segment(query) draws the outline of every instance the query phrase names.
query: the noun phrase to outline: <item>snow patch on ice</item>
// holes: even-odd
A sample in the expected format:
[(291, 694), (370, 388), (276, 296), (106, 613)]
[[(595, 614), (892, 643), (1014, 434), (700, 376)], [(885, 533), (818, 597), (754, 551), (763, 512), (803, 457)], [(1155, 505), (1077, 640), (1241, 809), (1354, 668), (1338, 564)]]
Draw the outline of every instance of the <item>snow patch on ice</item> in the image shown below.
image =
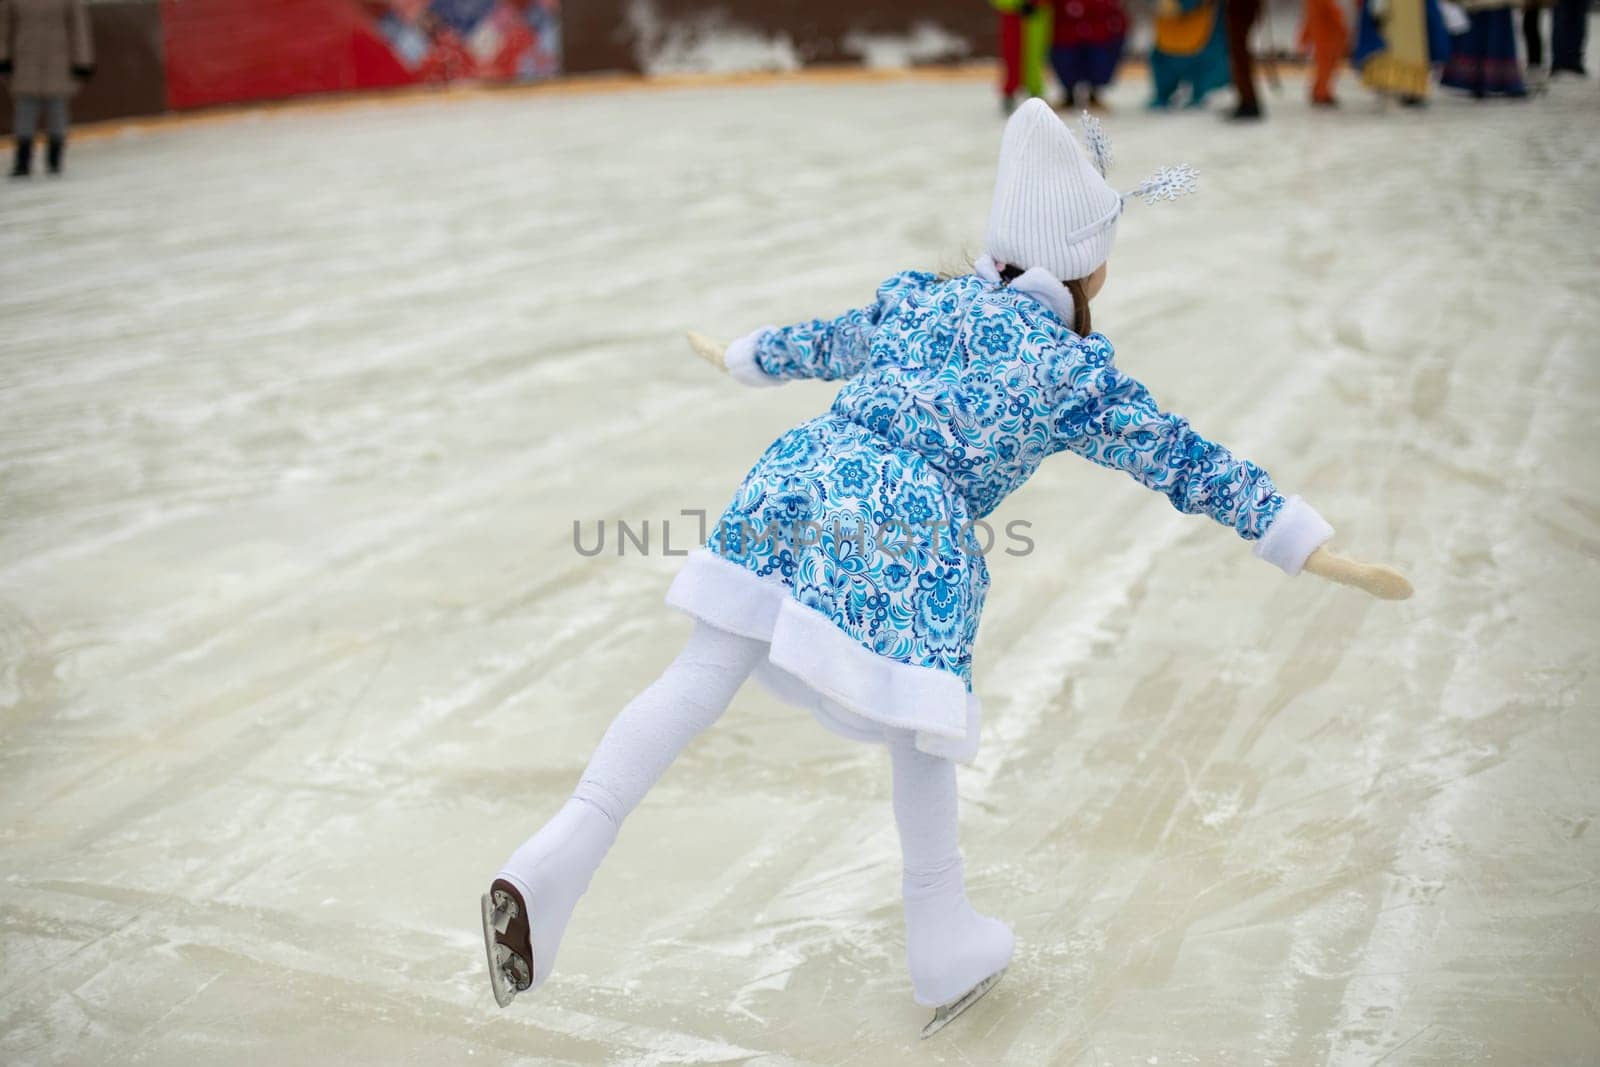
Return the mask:
[(1219, 830), (1236, 819), (1240, 812), (1243, 800), (1242, 790), (1236, 787), (1224, 795), (1202, 791), (1199, 795), (1204, 803), (1200, 817), (1203, 824), (1212, 830)]
[(730, 73), (754, 71), (792, 71), (800, 69), (801, 59), (793, 41), (786, 33), (769, 36), (732, 24), (720, 9), (686, 19), (663, 19), (652, 0), (633, 0), (627, 11), (627, 22), (635, 37), (635, 56), (642, 70), (649, 75), (688, 73)]
[(909, 34), (872, 34), (855, 31), (843, 38), (842, 47), (846, 54), (859, 56), (864, 66), (874, 69), (903, 69), (917, 64), (962, 58), (970, 53), (970, 43), (935, 23), (924, 21), (916, 24)]

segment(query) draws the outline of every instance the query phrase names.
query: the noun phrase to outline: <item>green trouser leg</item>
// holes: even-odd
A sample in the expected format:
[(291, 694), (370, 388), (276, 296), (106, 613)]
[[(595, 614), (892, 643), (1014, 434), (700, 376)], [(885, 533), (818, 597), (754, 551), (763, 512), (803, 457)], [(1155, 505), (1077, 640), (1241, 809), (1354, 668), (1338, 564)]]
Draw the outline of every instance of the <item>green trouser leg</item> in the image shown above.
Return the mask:
[(1053, 12), (1050, 5), (1043, 3), (1034, 14), (1024, 19), (1023, 39), (1022, 86), (1032, 96), (1045, 97), (1044, 76), (1046, 61), (1053, 37)]

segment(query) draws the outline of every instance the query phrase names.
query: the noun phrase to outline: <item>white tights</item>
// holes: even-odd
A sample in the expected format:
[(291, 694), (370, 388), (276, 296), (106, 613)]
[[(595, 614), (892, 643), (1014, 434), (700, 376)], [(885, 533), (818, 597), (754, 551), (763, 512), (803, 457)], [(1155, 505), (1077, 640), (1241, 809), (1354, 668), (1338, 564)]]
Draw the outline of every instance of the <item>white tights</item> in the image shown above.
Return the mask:
[[(625, 708), (608, 729), (572, 795), (555, 817), (512, 854), (498, 874), (518, 887), (530, 910), (536, 988), (548, 978), (568, 919), (626, 818), (691, 740), (718, 719), (749, 674), (766, 656), (766, 644), (697, 623), (686, 646), (659, 678)], [(1012, 932), (1000, 922), (978, 915), (966, 900), (957, 831), (957, 797), (954, 765), (916, 750), (911, 734), (896, 732), (889, 741), (894, 773), (894, 808), (903, 850), (908, 961), (917, 1002), (932, 1006), (947, 1003), (1010, 961)]]
[(918, 751), (912, 733), (896, 731), (887, 740), (893, 768), (893, 805), (902, 848), (907, 954), (915, 999), (925, 1006), (940, 1006), (955, 1000), (976, 984), (1009, 964), (1014, 946), (1012, 931), (998, 920), (978, 914), (966, 900), (963, 863), (958, 840), (958, 798), (953, 762)]

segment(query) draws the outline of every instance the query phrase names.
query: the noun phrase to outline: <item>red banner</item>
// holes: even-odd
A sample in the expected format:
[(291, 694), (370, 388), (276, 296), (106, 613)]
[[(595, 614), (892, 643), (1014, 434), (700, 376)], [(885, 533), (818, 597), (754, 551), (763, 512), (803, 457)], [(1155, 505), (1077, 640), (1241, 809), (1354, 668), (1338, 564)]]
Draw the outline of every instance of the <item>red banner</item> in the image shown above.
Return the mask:
[(319, 93), (468, 80), (512, 81), (554, 76), (560, 69), (560, 0), (275, 0), (161, 0), (168, 103), (174, 109)]

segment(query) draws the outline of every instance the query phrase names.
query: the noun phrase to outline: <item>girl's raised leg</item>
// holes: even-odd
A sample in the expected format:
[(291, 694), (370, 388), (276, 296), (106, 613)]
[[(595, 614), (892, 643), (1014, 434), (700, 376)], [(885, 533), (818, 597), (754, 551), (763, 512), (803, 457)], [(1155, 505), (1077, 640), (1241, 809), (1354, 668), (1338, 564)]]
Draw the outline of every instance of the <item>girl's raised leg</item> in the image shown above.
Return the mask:
[(504, 1007), (517, 993), (536, 988), (549, 977), (567, 922), (626, 818), (691, 740), (719, 718), (749, 674), (766, 654), (767, 644), (697, 623), (685, 648), (656, 681), (629, 704), (610, 725), (573, 794), (553, 819), (511, 854), (483, 899), (485, 938), (496, 999)]

